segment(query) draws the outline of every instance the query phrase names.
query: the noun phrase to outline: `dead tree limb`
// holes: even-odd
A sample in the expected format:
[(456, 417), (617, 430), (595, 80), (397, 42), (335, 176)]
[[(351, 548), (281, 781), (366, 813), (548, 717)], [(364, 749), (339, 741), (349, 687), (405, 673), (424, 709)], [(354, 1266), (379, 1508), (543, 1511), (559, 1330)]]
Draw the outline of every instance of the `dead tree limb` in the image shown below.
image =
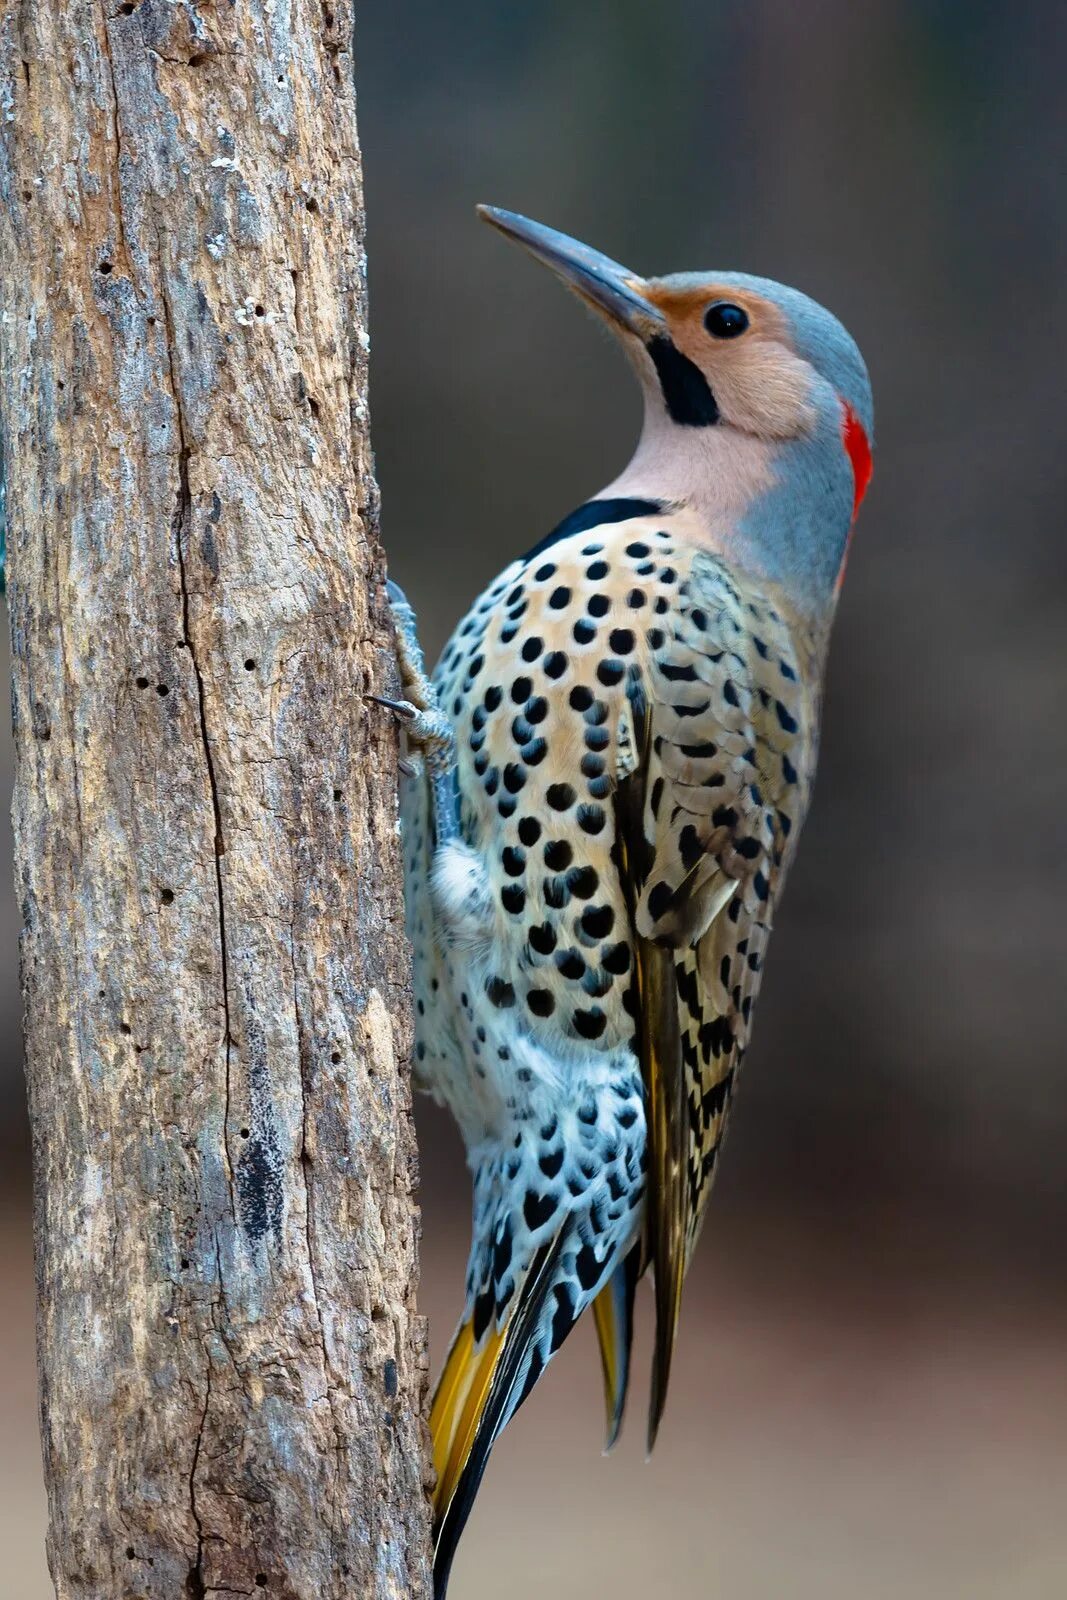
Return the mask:
[(425, 1338), (414, 1304), (417, 1238), (392, 732), (363, 702), (391, 674), (367, 428), (363, 217), (348, 0), (216, 5), (207, 0), (0, 0), (0, 325), (17, 760), (14, 815), (35, 1168), (42, 1424), (50, 1510), (50, 1561), (59, 1599), (268, 1593), (313, 1600), (426, 1594), (428, 1543), (424, 1477)]

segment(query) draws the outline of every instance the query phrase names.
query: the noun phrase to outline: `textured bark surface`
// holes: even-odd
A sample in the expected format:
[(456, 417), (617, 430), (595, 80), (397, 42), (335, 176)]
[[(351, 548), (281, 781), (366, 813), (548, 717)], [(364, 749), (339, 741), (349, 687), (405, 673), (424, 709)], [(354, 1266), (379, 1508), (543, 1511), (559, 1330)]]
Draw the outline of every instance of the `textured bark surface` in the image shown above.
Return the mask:
[(15, 832), (36, 1176), (42, 1423), (51, 1514), (50, 1561), (59, 1596), (198, 1597), (218, 1591), (313, 1598), (426, 1594), (429, 1525), (424, 1492), (425, 1335), (414, 1306), (417, 1240), (392, 728), (361, 699), (392, 675), (367, 436), (363, 221), (347, 3), (0, 0), (0, 244), (2, 369), (17, 757)]

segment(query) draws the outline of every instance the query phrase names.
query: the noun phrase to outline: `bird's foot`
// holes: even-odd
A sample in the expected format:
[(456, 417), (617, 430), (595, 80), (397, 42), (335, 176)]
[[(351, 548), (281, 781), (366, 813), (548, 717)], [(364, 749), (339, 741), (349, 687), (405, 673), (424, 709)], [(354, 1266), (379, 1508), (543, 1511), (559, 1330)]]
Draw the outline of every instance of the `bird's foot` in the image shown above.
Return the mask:
[(455, 774), (456, 762), (454, 733), (451, 722), (441, 709), (434, 686), (426, 671), (413, 608), (398, 585), (390, 581), (385, 585), (396, 631), (396, 645), (402, 693), (398, 699), (370, 694), (367, 698), (391, 712), (405, 734), (406, 756), (400, 763), (401, 770), (410, 776), (416, 776), (424, 766), (430, 779), (434, 828), (438, 843), (444, 843), (456, 834)]
[(432, 686), (427, 684), (432, 705), (421, 706), (412, 700), (373, 695), (366, 695), (367, 699), (390, 711), (404, 732), (409, 748), (424, 753), (432, 765), (436, 765), (434, 757), (443, 757), (446, 765), (454, 760), (454, 738), (451, 723), (438, 707)]

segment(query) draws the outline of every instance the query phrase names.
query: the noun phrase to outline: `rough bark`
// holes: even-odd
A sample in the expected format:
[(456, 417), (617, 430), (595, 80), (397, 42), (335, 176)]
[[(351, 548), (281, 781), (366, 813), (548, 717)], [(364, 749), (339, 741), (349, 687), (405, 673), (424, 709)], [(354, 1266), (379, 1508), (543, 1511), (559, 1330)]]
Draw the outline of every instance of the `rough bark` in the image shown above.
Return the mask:
[(59, 1599), (265, 1593), (296, 1597), (421, 1596), (428, 1587), (424, 1451), (425, 1336), (414, 1306), (417, 1240), (392, 731), (362, 700), (392, 675), (367, 432), (363, 220), (347, 2), (0, 0), (0, 244), (2, 369), (17, 771), (14, 815), (35, 1164), (42, 1428), (51, 1517), (48, 1553)]

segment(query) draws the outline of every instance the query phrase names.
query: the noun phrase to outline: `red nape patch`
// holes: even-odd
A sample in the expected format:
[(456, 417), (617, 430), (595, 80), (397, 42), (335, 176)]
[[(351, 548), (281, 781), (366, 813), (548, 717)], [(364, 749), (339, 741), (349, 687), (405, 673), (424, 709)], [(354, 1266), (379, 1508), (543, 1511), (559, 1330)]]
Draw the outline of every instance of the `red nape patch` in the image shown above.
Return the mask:
[(871, 449), (865, 430), (854, 410), (847, 402), (842, 402), (843, 411), (842, 428), (842, 440), (852, 466), (854, 481), (853, 521), (857, 515), (871, 478), (873, 469)]

